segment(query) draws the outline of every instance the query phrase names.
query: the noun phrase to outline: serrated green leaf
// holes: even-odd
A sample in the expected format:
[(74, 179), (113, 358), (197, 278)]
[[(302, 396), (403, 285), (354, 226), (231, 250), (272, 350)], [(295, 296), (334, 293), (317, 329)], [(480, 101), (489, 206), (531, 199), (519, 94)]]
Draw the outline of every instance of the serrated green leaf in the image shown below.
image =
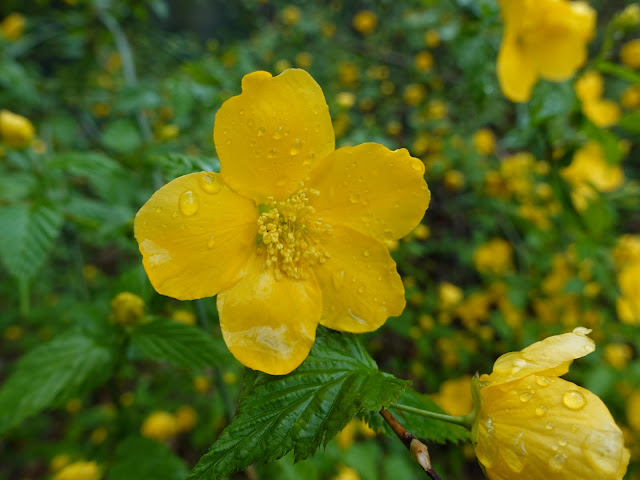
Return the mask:
[(9, 174), (0, 174), (0, 200), (9, 203), (13, 203), (26, 197), (37, 188), (38, 183), (35, 176), (33, 174), (24, 172), (13, 172)]
[(208, 366), (219, 365), (232, 360), (231, 355), (221, 341), (217, 341), (199, 328), (163, 318), (159, 318), (141, 325), (135, 329), (131, 336), (131, 342), (136, 351), (144, 357), (160, 361), (165, 361), (177, 366), (199, 368)]
[(120, 443), (116, 450), (116, 458), (114, 463), (108, 471), (108, 480), (182, 480), (187, 476), (188, 471), (183, 461), (172, 453), (167, 446), (152, 440), (140, 437), (129, 437)]
[(270, 462), (283, 456), (293, 449), (295, 461), (306, 458), (314, 453), (316, 449), (330, 440), (345, 427), (354, 415), (366, 410), (377, 410), (395, 400), (409, 383), (377, 370), (376, 364), (361, 346), (354, 335), (330, 332), (321, 327), (309, 357), (293, 372), (284, 376), (272, 376), (252, 371), (247, 375), (245, 390), (240, 400), (237, 415), (213, 445), (207, 454), (202, 457), (189, 478), (193, 480), (215, 479), (244, 468), (255, 462)]
[(49, 206), (32, 206), (25, 204), (16, 204), (0, 208), (0, 260), (10, 274), (18, 279), (29, 280), (43, 264), (53, 246), (63, 222), (63, 215), (57, 210)]
[(112, 351), (109, 346), (98, 343), (95, 339), (80, 334), (69, 334), (55, 339), (32, 350), (19, 360), (13, 373), (0, 389), (0, 433), (18, 424), (28, 417), (48, 407), (65, 401), (74, 396), (82, 394), (97, 386), (109, 377), (114, 360)]
[(196, 172), (203, 171), (220, 172), (220, 164), (218, 159), (201, 156), (196, 156), (180, 154), (169, 154), (169, 155), (157, 157), (157, 161), (161, 169), (163, 175), (166, 180), (170, 181), (177, 177)]

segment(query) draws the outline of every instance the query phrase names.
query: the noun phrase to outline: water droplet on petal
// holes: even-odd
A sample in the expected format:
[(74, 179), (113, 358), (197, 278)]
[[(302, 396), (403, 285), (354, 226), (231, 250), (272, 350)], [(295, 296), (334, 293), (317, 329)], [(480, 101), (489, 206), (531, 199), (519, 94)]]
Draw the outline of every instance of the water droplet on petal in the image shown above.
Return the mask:
[(162, 212), (162, 208), (160, 207), (156, 207), (155, 211), (157, 212), (155, 213), (160, 213)]
[(277, 154), (277, 150), (275, 149), (270, 149), (267, 156), (269, 157), (267, 158), (275, 158), (275, 157)]
[(524, 403), (528, 402), (531, 398), (533, 396), (529, 393), (524, 393), (520, 395), (520, 401)]
[(392, 240), (394, 239), (394, 235), (392, 230), (388, 229), (387, 229), (383, 232), (383, 236), (385, 240)]
[(296, 139), (289, 152), (291, 156), (297, 155), (301, 152), (302, 146), (300, 139)]
[(197, 213), (199, 206), (199, 200), (197, 194), (189, 190), (182, 193), (179, 199), (179, 208), (182, 214), (186, 216), (191, 216)]
[(515, 472), (521, 472), (524, 467), (524, 459), (527, 455), (522, 434), (521, 432), (514, 441), (511, 448), (505, 448), (502, 454), (505, 461), (511, 470)]
[(312, 152), (308, 153), (303, 161), (303, 165), (305, 166), (309, 166), (311, 164), (315, 157), (315, 154)]
[(372, 253), (368, 250), (364, 250), (363, 253), (363, 254), (365, 257), (369, 257), (371, 254)]
[(359, 192), (352, 192), (349, 196), (349, 201), (353, 204), (355, 204), (359, 202), (359, 198), (360, 196)]
[(363, 294), (365, 290), (366, 289), (362, 286), (360, 286), (357, 291), (358, 291), (359, 294)]
[(200, 185), (205, 192), (211, 194), (217, 194), (221, 189), (222, 185), (220, 181), (216, 175), (212, 173), (208, 172), (203, 172), (200, 177)]
[(565, 446), (566, 446), (568, 442), (567, 441), (565, 437), (562, 437), (558, 442), (560, 446), (564, 447)]
[(548, 422), (545, 426), (545, 429), (549, 430), (553, 430), (554, 428), (554, 424), (552, 422)]
[(257, 131), (257, 135), (259, 136), (263, 136), (265, 133), (265, 128), (263, 127), (259, 127)]
[(411, 161), (411, 165), (412, 169), (423, 174), (425, 170), (425, 166), (423, 162), (419, 159), (413, 158)]
[(565, 460), (562, 455), (558, 454), (555, 454), (549, 461), (549, 466), (552, 471), (557, 472), (563, 469), (564, 467)]
[(536, 382), (539, 386), (544, 387), (548, 386), (550, 383), (550, 381), (545, 377), (537, 377), (536, 380)]
[(578, 335), (582, 335), (582, 336), (590, 334), (592, 331), (593, 330), (585, 327), (576, 327), (572, 332)]
[(578, 410), (584, 407), (586, 403), (585, 397), (579, 392), (575, 390), (573, 390), (564, 394), (563, 398), (563, 402), (565, 406), (573, 410)]
[(590, 465), (597, 471), (605, 474), (612, 475), (616, 473), (620, 467), (621, 459), (623, 452), (623, 439), (620, 431), (610, 431), (604, 432), (593, 430), (587, 437), (583, 443), (581, 448)]
[(547, 407), (543, 406), (545, 405), (541, 405), (537, 407), (535, 412), (537, 416), (544, 416), (547, 412)]
[(282, 138), (283, 134), (283, 126), (279, 126), (276, 130), (272, 137), (274, 140), (278, 140)]
[(215, 243), (215, 237), (213, 236), (211, 236), (207, 243), (207, 247), (210, 249), (214, 247)]

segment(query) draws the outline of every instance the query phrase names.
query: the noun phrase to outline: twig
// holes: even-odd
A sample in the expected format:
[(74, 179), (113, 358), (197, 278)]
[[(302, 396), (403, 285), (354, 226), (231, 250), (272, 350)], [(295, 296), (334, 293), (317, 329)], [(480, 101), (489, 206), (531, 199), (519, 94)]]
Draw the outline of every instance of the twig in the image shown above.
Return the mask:
[(379, 413), (411, 453), (414, 458), (432, 480), (442, 480), (440, 478), (433, 468), (427, 446), (405, 429), (388, 410), (382, 408)]

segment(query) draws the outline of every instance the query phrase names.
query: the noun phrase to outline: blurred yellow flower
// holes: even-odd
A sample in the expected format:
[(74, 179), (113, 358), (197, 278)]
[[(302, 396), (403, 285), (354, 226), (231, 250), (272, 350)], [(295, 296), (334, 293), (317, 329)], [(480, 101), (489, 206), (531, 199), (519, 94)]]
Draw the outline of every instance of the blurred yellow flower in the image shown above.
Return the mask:
[(464, 174), (458, 170), (453, 169), (445, 171), (443, 178), (443, 182), (446, 188), (450, 190), (455, 191), (460, 189), (464, 186), (465, 180)]
[(403, 93), (404, 102), (412, 106), (418, 105), (424, 98), (426, 95), (426, 88), (421, 84), (412, 83), (406, 86)]
[(430, 48), (434, 48), (438, 46), (439, 46), (441, 39), (438, 31), (434, 29), (430, 29), (425, 32), (424, 37), (425, 44)]
[(103, 443), (106, 439), (108, 435), (108, 433), (107, 429), (103, 426), (102, 426), (95, 429), (91, 432), (90, 439), (91, 443), (95, 445), (99, 445)]
[(0, 111), (0, 139), (7, 145), (13, 148), (22, 148), (28, 146), (35, 136), (35, 130), (31, 122), (24, 117), (4, 109)]
[(178, 408), (174, 414), (177, 432), (187, 432), (192, 430), (195, 426), (197, 422), (198, 415), (195, 409), (189, 405), (183, 405)]
[(98, 480), (101, 476), (100, 470), (96, 462), (86, 462), (78, 461), (70, 464), (64, 467), (54, 476), (52, 480)]
[(620, 99), (620, 103), (623, 108), (631, 110), (632, 109), (636, 109), (640, 107), (640, 85), (630, 85), (623, 91)]
[(176, 417), (170, 413), (165, 411), (154, 411), (144, 421), (141, 427), (140, 432), (142, 436), (162, 442), (175, 437), (178, 432), (178, 426)]
[(71, 463), (71, 457), (66, 454), (58, 454), (52, 458), (49, 464), (49, 469), (50, 467), (51, 472), (56, 472), (60, 470)]
[(594, 70), (590, 70), (582, 74), (574, 83), (574, 88), (577, 96), (583, 103), (595, 100), (600, 99), (603, 93), (604, 85), (603, 79), (600, 73)]
[(620, 58), (623, 64), (630, 68), (635, 69), (640, 68), (640, 38), (634, 39), (628, 42), (623, 45), (620, 51)]
[(572, 188), (571, 196), (575, 207), (581, 211), (586, 209), (590, 200), (596, 196), (596, 191), (603, 192), (611, 192), (621, 187), (624, 181), (624, 173), (620, 165), (613, 165), (608, 163), (601, 145), (594, 141), (591, 141), (575, 152), (571, 164), (560, 171), (562, 177), (569, 182)]
[(495, 238), (477, 247), (473, 255), (473, 262), (477, 271), (481, 273), (490, 273), (496, 275), (502, 275), (509, 272), (513, 269), (513, 248), (511, 244), (505, 240), (500, 238)]
[(433, 65), (433, 57), (431, 53), (427, 51), (421, 51), (416, 54), (414, 61), (415, 67), (418, 72), (426, 72), (432, 69)]
[(193, 378), (193, 385), (194, 389), (199, 393), (205, 393), (209, 391), (211, 387), (211, 380), (207, 377), (200, 375)]
[(462, 416), (467, 414), (473, 410), (473, 401), (471, 393), (471, 376), (464, 376), (459, 378), (446, 380), (441, 386), (438, 393), (431, 395), (431, 397), (447, 414), (455, 416)]
[(296, 55), (295, 59), (295, 63), (297, 67), (301, 68), (306, 69), (310, 67), (313, 61), (313, 58), (310, 52), (300, 52)]
[(6, 17), (0, 23), (0, 33), (5, 40), (10, 41), (14, 41), (19, 39), (23, 34), (26, 22), (25, 18), (22, 14), (14, 12), (10, 14)]
[(587, 45), (594, 35), (596, 23), (596, 12), (587, 3), (562, 0), (499, 0), (504, 22), (503, 38), (497, 61), (498, 78), (503, 92), (507, 98), (515, 102), (525, 102), (529, 100), (532, 88), (539, 78), (554, 81), (562, 81), (570, 78), (579, 67), (583, 65), (587, 57)]
[(618, 274), (617, 278), (621, 294), (617, 299), (616, 304), (617, 312), (619, 320), (623, 323), (631, 325), (640, 326), (640, 261), (634, 261), (623, 267)]
[(620, 343), (609, 343), (604, 348), (604, 358), (607, 363), (613, 367), (619, 370), (626, 368), (626, 367), (633, 356), (633, 349), (629, 345)]
[(347, 109), (351, 108), (356, 102), (356, 98), (354, 94), (350, 92), (342, 91), (344, 92), (339, 92), (336, 96), (336, 103), (341, 107)]
[(496, 361), (491, 375), (482, 375), (476, 387), (476, 400), (480, 407), (471, 433), (476, 454), (486, 473), (489, 480), (524, 479), (572, 480), (579, 479), (622, 480), (628, 464), (630, 453), (624, 446), (622, 432), (616, 424), (604, 403), (592, 392), (559, 377), (567, 372), (573, 359), (583, 357), (595, 349), (594, 343), (585, 335), (591, 331), (580, 327), (570, 333), (554, 336), (533, 344), (519, 352), (506, 353)]
[(597, 126), (601, 128), (607, 128), (618, 123), (621, 113), (619, 106), (614, 101), (603, 99), (594, 100), (588, 101), (582, 105), (582, 110), (586, 117), (590, 120)]
[(462, 300), (464, 296), (463, 290), (451, 283), (447, 282), (443, 282), (439, 285), (438, 292), (438, 308), (442, 310), (448, 310), (454, 307), (459, 304)]
[(624, 234), (619, 237), (615, 246), (612, 251), (612, 255), (617, 267), (619, 268), (623, 267), (632, 262), (640, 262), (640, 235), (634, 234)]
[(352, 24), (355, 30), (364, 35), (370, 34), (376, 29), (378, 21), (376, 14), (372, 11), (368, 10), (362, 10), (357, 13), (353, 18)]
[(491, 130), (487, 128), (481, 128), (473, 134), (472, 139), (472, 143), (475, 150), (479, 155), (490, 155), (494, 153), (496, 141), (495, 136)]
[(640, 415), (637, 413), (640, 412), (640, 387), (631, 393), (628, 397), (626, 403), (626, 408), (627, 420), (630, 427), (636, 432), (640, 432)]
[(255, 72), (242, 78), (242, 94), (226, 101), (217, 113), (213, 133), (222, 173), (199, 172), (179, 177), (157, 191), (139, 211), (133, 224), (146, 271), (157, 292), (182, 300), (218, 295), (217, 304), (223, 336), (232, 354), (246, 366), (272, 374), (284, 374), (293, 370), (306, 358), (313, 343), (318, 323), (333, 329), (358, 333), (378, 329), (388, 317), (399, 315), (405, 307), (404, 290), (394, 262), (383, 242), (397, 240), (411, 231), (420, 221), (431, 197), (424, 179), (424, 164), (404, 149), (391, 151), (381, 145), (370, 143), (335, 150), (333, 128), (322, 90), (305, 70), (288, 70), (276, 78), (265, 72)]
[(177, 310), (173, 312), (171, 319), (172, 318), (174, 321), (188, 325), (196, 325), (196, 319), (195, 315), (191, 312), (186, 310)]
[(289, 5), (284, 7), (281, 13), (282, 19), (285, 24), (292, 26), (299, 22), (301, 16), (301, 12), (299, 8), (293, 5)]
[(138, 296), (130, 292), (121, 292), (112, 299), (111, 304), (111, 312), (113, 320), (118, 324), (123, 325), (131, 325), (139, 322), (144, 316), (144, 300)]
[(338, 467), (338, 472), (331, 480), (359, 480), (361, 478), (356, 470), (347, 466), (340, 464)]

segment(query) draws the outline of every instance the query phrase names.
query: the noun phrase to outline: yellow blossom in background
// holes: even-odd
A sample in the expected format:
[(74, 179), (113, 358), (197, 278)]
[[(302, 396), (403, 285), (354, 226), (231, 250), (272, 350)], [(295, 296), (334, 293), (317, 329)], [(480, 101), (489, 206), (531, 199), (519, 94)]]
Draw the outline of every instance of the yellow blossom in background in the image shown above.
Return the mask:
[(582, 74), (574, 83), (574, 87), (577, 97), (584, 103), (600, 99), (604, 90), (604, 82), (600, 73), (594, 70), (590, 70)]
[(54, 456), (51, 460), (49, 464), (49, 468), (51, 472), (56, 472), (60, 470), (71, 463), (71, 457), (66, 454), (61, 454)]
[(187, 310), (176, 310), (171, 317), (174, 321), (188, 325), (196, 325), (196, 319), (195, 315), (191, 312)]
[(465, 180), (464, 174), (458, 170), (449, 170), (444, 173), (443, 182), (446, 188), (450, 190), (455, 191), (460, 189), (464, 186)]
[(513, 269), (513, 248), (511, 244), (505, 240), (500, 238), (494, 238), (476, 248), (473, 257), (473, 262), (477, 271), (481, 273), (490, 273), (496, 275), (502, 275), (509, 272)]
[(338, 473), (331, 480), (360, 480), (360, 476), (356, 470), (347, 466), (340, 464), (338, 467)]
[(18, 340), (23, 336), (24, 332), (23, 328), (18, 325), (11, 325), (6, 327), (6, 328), (3, 332), (3, 338), (9, 341), (14, 341)]
[(640, 235), (628, 234), (624, 234), (619, 237), (615, 246), (612, 251), (612, 255), (617, 267), (620, 268), (625, 266), (631, 263), (640, 262)]
[(70, 464), (64, 467), (54, 476), (52, 480), (99, 480), (101, 477), (101, 472), (96, 462), (86, 462), (78, 461)]
[(619, 106), (614, 101), (603, 99), (597, 99), (599, 100), (588, 101), (582, 105), (582, 110), (585, 116), (597, 126), (601, 128), (608, 128), (618, 123), (621, 113)]
[(414, 61), (414, 64), (419, 73), (426, 72), (431, 70), (433, 66), (433, 57), (431, 53), (427, 51), (421, 51), (416, 54)]
[(640, 106), (640, 85), (630, 85), (623, 91), (620, 99), (620, 103), (623, 108), (631, 110), (634, 109), (638, 109)]
[(455, 416), (462, 416), (467, 414), (473, 410), (473, 401), (471, 391), (471, 376), (464, 376), (459, 378), (446, 380), (441, 386), (437, 394), (430, 395), (431, 397), (447, 414)]
[(425, 32), (424, 37), (425, 44), (430, 48), (434, 48), (440, 45), (441, 39), (438, 31), (434, 29), (430, 29)]
[(91, 432), (90, 439), (91, 443), (95, 445), (99, 445), (103, 443), (106, 439), (108, 435), (108, 433), (107, 429), (103, 426), (102, 426), (95, 429)]
[(0, 33), (5, 40), (9, 41), (13, 41), (17, 40), (22, 37), (24, 30), (26, 22), (25, 18), (22, 14), (14, 12), (10, 14), (6, 17), (0, 23)]
[(628, 344), (614, 343), (609, 343), (604, 348), (604, 360), (610, 365), (619, 370), (626, 368), (626, 367), (633, 356), (633, 350)]
[(178, 126), (174, 124), (167, 124), (160, 127), (158, 133), (158, 137), (160, 140), (167, 141), (172, 140), (178, 137), (180, 133), (180, 130)]
[(209, 391), (211, 387), (211, 380), (207, 377), (200, 375), (193, 378), (193, 384), (194, 390), (200, 393), (205, 393)]
[(364, 35), (370, 34), (376, 29), (378, 20), (376, 14), (369, 10), (363, 10), (356, 13), (353, 19), (352, 23), (355, 30)]
[(418, 225), (431, 198), (424, 177), (425, 164), (403, 149), (391, 151), (381, 145), (370, 143), (335, 150), (333, 128), (322, 90), (305, 70), (288, 70), (275, 78), (266, 72), (255, 72), (242, 78), (242, 94), (226, 101), (217, 113), (214, 128), (214, 141), (221, 165), (221, 173), (201, 172), (182, 176), (159, 189), (139, 211), (133, 224), (146, 271), (157, 292), (183, 300), (201, 298), (218, 294), (217, 303), (223, 337), (232, 354), (246, 366), (272, 374), (288, 374), (306, 358), (314, 340), (318, 323), (333, 329), (358, 333), (378, 329), (389, 317), (399, 315), (405, 307), (404, 288), (385, 242), (396, 241)]
[(607, 162), (604, 151), (601, 145), (594, 141), (590, 141), (574, 153), (571, 164), (560, 171), (562, 177), (569, 182), (572, 188), (571, 196), (576, 208), (581, 211), (586, 209), (590, 200), (596, 196), (596, 191), (603, 192), (611, 192), (621, 187), (624, 181), (624, 173), (620, 165), (612, 165)]
[(620, 51), (620, 58), (623, 64), (632, 69), (636, 69), (640, 68), (640, 38), (629, 41), (624, 44)]
[(640, 412), (640, 387), (631, 393), (628, 397), (626, 403), (626, 414), (628, 423), (631, 428), (636, 432), (640, 433), (640, 415), (637, 413)]
[(527, 102), (530, 98), (532, 88), (539, 78), (552, 81), (564, 81), (571, 77), (578, 68), (583, 65), (587, 57), (587, 45), (594, 35), (596, 23), (596, 12), (587, 3), (562, 0), (499, 0), (504, 26), (502, 42), (497, 61), (497, 71), (501, 88), (506, 97), (515, 102)]
[(131, 325), (139, 322), (144, 316), (144, 300), (138, 296), (130, 292), (120, 292), (111, 302), (111, 313), (114, 320), (117, 324), (124, 325)]
[(359, 77), (359, 70), (357, 66), (352, 63), (348, 62), (341, 62), (338, 66), (338, 74), (339, 80), (343, 85), (348, 86), (353, 86), (357, 84)]
[(475, 132), (472, 137), (472, 143), (475, 150), (479, 155), (490, 155), (494, 153), (495, 149), (496, 141), (495, 136), (491, 130), (487, 128), (482, 128)]
[(634, 261), (623, 267), (617, 275), (617, 279), (621, 294), (616, 301), (617, 312), (619, 320), (623, 323), (631, 325), (640, 326), (640, 261)]
[(295, 63), (297, 67), (305, 69), (308, 69), (311, 65), (313, 63), (313, 59), (312, 55), (308, 52), (301, 52), (296, 55), (295, 59)]
[(490, 480), (540, 479), (557, 480), (593, 479), (606, 480), (621, 480), (626, 471), (630, 453), (624, 446), (622, 431), (616, 424), (604, 403), (592, 392), (559, 377), (567, 372), (572, 361), (591, 353), (595, 348), (593, 341), (585, 335), (591, 331), (577, 327), (573, 333), (554, 336), (533, 344), (519, 352), (512, 352), (501, 356), (495, 363), (491, 375), (482, 375), (476, 387), (477, 400), (479, 409), (472, 431), (472, 438), (476, 454)]
[(356, 98), (354, 94), (350, 92), (339, 92), (336, 96), (336, 101), (339, 106), (346, 109), (352, 108), (356, 101)]
[(15, 148), (22, 148), (28, 146), (35, 136), (35, 129), (30, 121), (24, 117), (4, 109), (0, 111), (0, 140), (10, 147)]
[(464, 296), (463, 290), (451, 283), (447, 282), (443, 282), (439, 285), (438, 292), (438, 305), (439, 309), (444, 310), (448, 310), (454, 307), (459, 304), (462, 300)]
[(418, 105), (424, 98), (426, 95), (426, 88), (423, 86), (425, 85), (413, 83), (406, 86), (403, 93), (403, 97), (406, 104), (413, 106)]
[(174, 414), (177, 432), (187, 432), (192, 430), (195, 426), (197, 422), (198, 415), (195, 409), (189, 405), (183, 405), (176, 410)]
[(281, 16), (284, 23), (290, 26), (296, 25), (299, 21), (301, 16), (301, 12), (299, 8), (290, 4), (289, 6), (284, 7), (281, 13)]
[(431, 232), (429, 226), (426, 225), (421, 223), (415, 228), (412, 232), (413, 237), (419, 240), (425, 240), (430, 237)]
[(165, 411), (154, 411), (144, 421), (141, 427), (140, 432), (142, 436), (162, 442), (175, 437), (178, 432), (178, 426), (176, 417), (170, 413)]

